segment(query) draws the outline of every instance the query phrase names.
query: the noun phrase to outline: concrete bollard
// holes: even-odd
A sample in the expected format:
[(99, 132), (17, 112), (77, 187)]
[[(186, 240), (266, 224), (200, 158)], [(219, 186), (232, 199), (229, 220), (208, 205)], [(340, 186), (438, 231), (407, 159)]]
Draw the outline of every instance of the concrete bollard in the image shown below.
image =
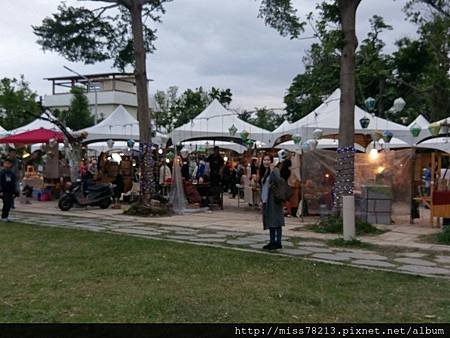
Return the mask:
[(354, 196), (343, 196), (343, 236), (345, 241), (349, 241), (355, 239), (355, 203)]

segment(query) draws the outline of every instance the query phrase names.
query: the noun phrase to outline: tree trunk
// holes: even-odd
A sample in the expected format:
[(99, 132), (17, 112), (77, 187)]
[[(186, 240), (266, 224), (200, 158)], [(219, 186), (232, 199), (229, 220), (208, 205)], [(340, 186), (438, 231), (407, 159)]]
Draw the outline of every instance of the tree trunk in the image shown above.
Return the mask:
[(150, 125), (150, 113), (149, 109), (146, 66), (146, 55), (144, 46), (144, 42), (142, 18), (142, 5), (137, 0), (132, 0), (130, 9), (132, 24), (133, 44), (135, 59), (135, 75), (138, 107), (137, 112), (139, 124), (140, 142), (140, 154), (141, 158), (140, 165), (141, 174), (140, 189), (140, 203), (146, 207), (150, 207), (151, 197), (154, 190), (154, 180), (153, 169), (154, 163), (152, 155), (152, 149)]
[(339, 145), (337, 152), (336, 174), (335, 197), (335, 205), (339, 210), (342, 206), (342, 197), (345, 196), (353, 195), (354, 175), (354, 160), (355, 156), (354, 139), (354, 118), (355, 96), (355, 52), (357, 44), (355, 29), (355, 24), (356, 10), (361, 0), (338, 0), (339, 6), (344, 44), (341, 57), (340, 72), (340, 87), (341, 91), (340, 106)]

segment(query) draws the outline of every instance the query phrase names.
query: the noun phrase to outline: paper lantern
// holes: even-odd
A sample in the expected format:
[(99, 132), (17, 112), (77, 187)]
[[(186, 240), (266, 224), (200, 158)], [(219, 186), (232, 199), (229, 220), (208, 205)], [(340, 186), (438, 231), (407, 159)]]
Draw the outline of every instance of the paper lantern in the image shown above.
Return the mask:
[(294, 144), (299, 145), (302, 139), (303, 138), (299, 135), (297, 134), (292, 136), (292, 141), (293, 139)]
[(317, 140), (321, 138), (323, 134), (323, 130), (321, 129), (315, 129), (313, 132), (313, 138)]
[(390, 141), (391, 141), (393, 137), (393, 133), (392, 132), (387, 130), (388, 131), (384, 131), (382, 137), (384, 142), (386, 143), (390, 143)]
[(232, 136), (236, 136), (235, 135), (237, 131), (237, 129), (234, 124), (228, 129), (230, 135)]
[(375, 107), (376, 100), (374, 98), (370, 97), (368, 98), (364, 101), (364, 102), (366, 106), (369, 111), (372, 111)]
[(244, 141), (248, 139), (249, 133), (248, 131), (244, 130), (240, 133), (241, 140), (242, 139)]
[(189, 153), (189, 152), (187, 148), (183, 148), (180, 152), (181, 157), (184, 159), (186, 159), (188, 157)]
[(301, 148), (303, 152), (309, 152), (311, 150), (310, 147), (309, 143), (305, 142), (303, 144), (302, 142)]
[(433, 123), (429, 125), (428, 129), (431, 135), (434, 136), (438, 136), (440, 131), (441, 127), (440, 123)]
[(380, 140), (383, 136), (383, 135), (380, 130), (375, 130), (372, 134), (372, 140), (376, 142)]
[(135, 141), (133, 139), (129, 139), (128, 138), (127, 143), (128, 148), (133, 148), (135, 144)]
[(172, 152), (174, 151), (169, 151), (166, 156), (169, 160), (173, 160), (175, 156), (176, 155)]
[(308, 144), (311, 151), (313, 151), (317, 148), (318, 142), (316, 139), (311, 139), (307, 141), (307, 145)]
[(363, 129), (367, 129), (370, 123), (370, 119), (366, 116), (365, 116), (359, 120), (360, 124)]
[(107, 140), (107, 145), (110, 150), (114, 145), (114, 141), (112, 139), (108, 139), (110, 140)]
[(395, 99), (393, 105), (395, 112), (401, 112), (404, 108), (406, 104), (406, 103), (402, 97)]
[(410, 128), (410, 132), (413, 137), (418, 137), (422, 129), (417, 123), (413, 123), (415, 124)]

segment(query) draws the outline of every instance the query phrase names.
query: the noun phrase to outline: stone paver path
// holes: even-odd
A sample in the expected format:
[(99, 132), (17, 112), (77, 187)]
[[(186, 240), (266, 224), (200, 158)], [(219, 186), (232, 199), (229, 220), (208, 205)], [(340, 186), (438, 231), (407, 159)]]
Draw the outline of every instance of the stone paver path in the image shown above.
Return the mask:
[[(234, 232), (215, 227), (195, 229), (178, 225), (166, 225), (151, 224), (147, 222), (139, 222), (138, 217), (126, 221), (120, 218), (115, 220), (98, 218), (86, 218), (66, 217), (60, 214), (41, 214), (16, 211), (13, 216), (15, 221), (29, 224), (68, 228), (109, 233), (124, 234), (152, 239), (167, 240), (191, 243), (198, 245), (208, 245), (219, 247), (237, 248), (262, 253), (262, 246), (267, 243), (268, 235), (238, 231)], [(325, 242), (321, 242), (316, 239), (313, 241), (293, 236), (284, 236), (283, 249), (277, 250), (276, 254), (316, 261), (346, 265), (360, 268), (373, 269), (425, 276), (450, 278), (450, 254), (437, 253), (430, 251), (399, 249), (393, 251), (344, 248), (327, 246)]]

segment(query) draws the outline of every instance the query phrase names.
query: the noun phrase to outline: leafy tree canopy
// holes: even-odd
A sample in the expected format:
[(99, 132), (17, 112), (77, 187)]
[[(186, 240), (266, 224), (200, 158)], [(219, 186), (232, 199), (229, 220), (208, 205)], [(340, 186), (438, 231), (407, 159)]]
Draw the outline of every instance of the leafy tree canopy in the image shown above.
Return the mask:
[(0, 125), (7, 130), (11, 130), (24, 125), (34, 120), (33, 114), (40, 114), (41, 108), (37, 100), (37, 94), (30, 89), (29, 84), (22, 75), (19, 79), (11, 78), (4, 78), (0, 80)]
[[(127, 8), (127, 1), (111, 0), (109, 5), (92, 10), (82, 7), (68, 6), (65, 2), (58, 6), (58, 12), (49, 17), (45, 18), (40, 26), (33, 26), (34, 33), (38, 38), (37, 42), (44, 51), (56, 51), (70, 61), (82, 61), (88, 64), (110, 60), (114, 60), (114, 67), (123, 71), (127, 65), (134, 65), (133, 43), (131, 27), (131, 18), (129, 8)], [(154, 42), (156, 38), (156, 30), (150, 26), (150, 22), (160, 22), (160, 14), (165, 12), (163, 4), (172, 0), (149, 0), (143, 2), (142, 14), (144, 23), (143, 28), (145, 52), (150, 53), (154, 51)], [(116, 9), (111, 15), (110, 9)]]
[(178, 96), (178, 87), (172, 86), (166, 92), (158, 90), (154, 97), (158, 107), (157, 111), (153, 113), (157, 125), (169, 131), (190, 121), (203, 111), (215, 98), (225, 107), (228, 107), (232, 101), (232, 94), (231, 89), (223, 89), (212, 87), (210, 91), (206, 91), (201, 87), (194, 89), (196, 90), (189, 89), (185, 90), (182, 94)]
[(255, 112), (245, 111), (239, 114), (239, 118), (258, 127), (271, 131), (275, 130), (277, 127), (283, 123), (284, 119), (282, 115), (277, 114), (272, 110), (266, 107), (261, 108), (255, 108)]

